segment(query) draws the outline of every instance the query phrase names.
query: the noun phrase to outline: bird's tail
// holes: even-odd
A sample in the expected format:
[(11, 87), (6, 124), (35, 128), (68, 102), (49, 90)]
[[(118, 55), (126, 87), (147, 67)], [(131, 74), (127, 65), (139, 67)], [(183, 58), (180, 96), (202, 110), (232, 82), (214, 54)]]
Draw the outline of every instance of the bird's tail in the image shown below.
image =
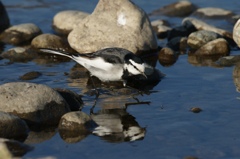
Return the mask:
[(58, 51), (50, 49), (40, 48), (42, 49), (38, 49), (41, 51), (45, 53), (47, 53), (59, 55), (68, 57), (72, 59), (74, 57), (69, 53), (61, 51)]

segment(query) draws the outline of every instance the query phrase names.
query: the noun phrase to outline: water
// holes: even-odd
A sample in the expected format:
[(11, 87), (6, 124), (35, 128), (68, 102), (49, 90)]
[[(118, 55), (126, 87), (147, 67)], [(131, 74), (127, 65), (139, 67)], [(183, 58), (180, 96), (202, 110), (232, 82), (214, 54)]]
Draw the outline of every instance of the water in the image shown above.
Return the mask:
[[(168, 67), (164, 67), (157, 63), (157, 68), (167, 75), (158, 85), (152, 89), (156, 92), (149, 95), (137, 96), (142, 101), (151, 101), (151, 105), (137, 105), (129, 106), (126, 111), (130, 115), (135, 117), (135, 121), (143, 128), (146, 128), (146, 133), (143, 140), (131, 142), (114, 142), (105, 138), (93, 135), (89, 135), (78, 142), (72, 143), (65, 142), (55, 130), (40, 133), (37, 138), (35, 137), (36, 142), (27, 143), (35, 147), (35, 149), (24, 156), (24, 158), (37, 158), (51, 156), (58, 159), (71, 158), (134, 158), (143, 159), (148, 157), (153, 158), (180, 159), (189, 156), (194, 156), (199, 158), (224, 159), (232, 159), (240, 157), (240, 140), (239, 136), (240, 128), (239, 122), (240, 107), (239, 94), (236, 90), (232, 75), (234, 67), (219, 68), (208, 66), (197, 66), (190, 63), (187, 55), (181, 55), (176, 63), (172, 66)], [(28, 22), (36, 23), (46, 34), (48, 32), (53, 33), (51, 27), (52, 17), (59, 11), (63, 10), (74, 9), (91, 12), (97, 3), (97, 0), (90, 1), (86, 0), (77, 1), (77, 0), (68, 1), (62, 0), (37, 1), (31, 0), (1, 0), (6, 6), (12, 24), (18, 24)], [(43, 64), (37, 61), (25, 63), (9, 63), (9, 60), (0, 60), (0, 84), (9, 82), (18, 81), (20, 76), (27, 72), (36, 70), (44, 74), (40, 77), (30, 82), (45, 84), (53, 88), (57, 87), (70, 89), (78, 93), (82, 93), (82, 88), (68, 79), (63, 72), (68, 72), (74, 66), (74, 62)], [(194, 0), (193, 3), (200, 7), (219, 7), (233, 11), (237, 14), (240, 14), (240, 0), (223, 1), (213, 0), (209, 1), (203, 0)], [(150, 1), (138, 0), (133, 1), (140, 6), (148, 13), (155, 9), (170, 3), (175, 2), (175, 0), (152, 0)], [(103, 96), (97, 106), (97, 111), (109, 103), (113, 102), (114, 97), (109, 97)], [(232, 28), (233, 26), (225, 21), (221, 20), (209, 20), (214, 25), (219, 25), (223, 28)], [(92, 98), (84, 97), (86, 104), (83, 110), (88, 113), (92, 102)], [(172, 25), (180, 25), (181, 18), (174, 18), (160, 17), (169, 20)], [(114, 104), (123, 106), (125, 101), (130, 101), (129, 97), (123, 97)], [(193, 113), (188, 110), (193, 107), (200, 107), (203, 111), (197, 114)], [(231, 51), (231, 54), (239, 54), (239, 51)], [(5, 50), (12, 47), (13, 46), (6, 46)]]

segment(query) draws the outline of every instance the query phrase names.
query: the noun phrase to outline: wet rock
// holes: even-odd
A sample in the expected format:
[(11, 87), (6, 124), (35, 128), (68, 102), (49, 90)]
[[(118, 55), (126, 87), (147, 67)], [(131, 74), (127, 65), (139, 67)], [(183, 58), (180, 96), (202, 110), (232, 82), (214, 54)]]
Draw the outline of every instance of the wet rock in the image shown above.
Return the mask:
[(66, 142), (70, 142), (70, 143), (79, 141), (86, 137), (90, 132), (90, 130), (89, 130), (92, 126), (94, 124), (90, 117), (90, 116), (83, 112), (78, 111), (76, 112), (71, 112), (64, 115), (61, 119), (58, 126), (60, 135)]
[(197, 31), (197, 30), (194, 25), (190, 22), (187, 21), (180, 26), (174, 28), (170, 31), (169, 32), (168, 36), (168, 40), (170, 40), (176, 37), (187, 37), (193, 32)]
[(220, 55), (225, 56), (229, 54), (230, 53), (230, 49), (228, 43), (225, 39), (221, 38), (218, 38), (218, 39), (211, 41), (199, 48), (195, 53), (197, 55)]
[(46, 48), (51, 49), (64, 51), (69, 52), (77, 52), (73, 50), (69, 45), (66, 39), (64, 39), (61, 37), (56, 35), (50, 34), (42, 34), (38, 36), (33, 39), (31, 43), (32, 47), (39, 49), (40, 48)]
[(194, 15), (206, 18), (228, 18), (234, 15), (235, 14), (231, 11), (220, 8), (208, 7), (204, 8), (200, 8), (196, 10), (193, 14)]
[(214, 32), (206, 30), (199, 30), (201, 31), (194, 32), (190, 34), (188, 38), (187, 43), (192, 49), (197, 49), (209, 42), (213, 40), (217, 40), (216, 39), (221, 37), (220, 35)]
[(232, 33), (229, 32), (225, 30), (217, 28), (202, 21), (194, 18), (188, 17), (189, 18), (184, 18), (182, 22), (183, 24), (187, 22), (187, 23), (191, 22), (195, 27), (198, 30), (206, 30), (215, 32), (223, 36), (224, 37), (231, 39), (232, 39)]
[(62, 115), (69, 112), (69, 108), (65, 100), (55, 91), (47, 86), (40, 84), (29, 83), (23, 82), (14, 82), (12, 83), (7, 83), (0, 86), (0, 111), (7, 112), (16, 115), (21, 118), (25, 120), (28, 124), (32, 125), (36, 124), (49, 125), (57, 125)]
[(30, 80), (35, 79), (42, 75), (40, 72), (36, 71), (31, 71), (33, 72), (29, 72), (19, 77), (21, 78), (18, 79), (23, 80)]
[(116, 0), (112, 1), (100, 0), (97, 6), (92, 14), (88, 16), (75, 28), (73, 30), (69, 35), (68, 38), (69, 43), (72, 48), (81, 53), (85, 53), (94, 52), (101, 49), (109, 47), (117, 47), (124, 48), (134, 53), (139, 52), (143, 52), (158, 49), (157, 40), (153, 30), (148, 17), (146, 13), (129, 0)]
[(21, 24), (13, 26), (7, 29), (3, 32), (0, 35), (0, 41), (4, 42), (4, 43), (16, 45), (22, 44), (28, 42), (30, 42), (33, 38), (42, 33), (39, 27), (38, 28), (35, 24), (29, 23), (24, 23), (26, 24)]
[(2, 2), (0, 0), (0, 33), (6, 29), (10, 26), (10, 21), (8, 15), (4, 6)]
[(55, 90), (65, 99), (69, 106), (72, 112), (73, 111), (78, 111), (82, 108), (83, 104), (82, 98), (81, 98), (82, 96), (77, 94), (77, 93), (74, 92), (69, 90), (60, 88), (56, 88)]
[(240, 62), (240, 55), (231, 55), (233, 56), (229, 56), (221, 57), (216, 63), (220, 65), (221, 66), (227, 67), (235, 65)]
[(28, 152), (34, 149), (33, 148), (33, 147), (30, 146), (14, 140), (11, 140), (0, 138), (0, 144), (5, 144), (7, 148), (14, 157), (21, 157), (27, 153)]
[(166, 47), (164, 49), (163, 47), (159, 53), (158, 57), (159, 61), (160, 64), (164, 66), (170, 66), (172, 65), (177, 61), (178, 57), (178, 56), (175, 52), (175, 51), (170, 48)]
[(203, 110), (202, 109), (198, 107), (194, 107), (190, 109), (191, 112), (195, 113), (199, 113)]
[(233, 38), (235, 42), (238, 46), (239, 48), (240, 46), (240, 19), (239, 19), (234, 26), (233, 31)]
[(236, 89), (239, 93), (240, 91), (240, 63), (237, 63), (235, 67), (234, 66), (233, 75), (233, 80), (236, 87)]
[(173, 16), (182, 17), (190, 15), (196, 8), (191, 2), (187, 1), (178, 1), (180, 2), (176, 2), (163, 7), (150, 13), (150, 15), (158, 15), (160, 14), (168, 16)]
[(167, 43), (167, 47), (171, 48), (172, 49), (176, 52), (178, 52), (182, 54), (185, 54), (188, 47), (187, 42), (187, 38), (185, 37), (176, 37), (172, 39)]
[(170, 28), (169, 23), (167, 21), (163, 20), (154, 20), (156, 21), (152, 21), (151, 24), (154, 30), (157, 35), (158, 38), (162, 39), (167, 37), (168, 33), (172, 28)]
[(0, 110), (0, 138), (4, 138), (13, 139), (24, 141), (26, 138), (28, 134), (29, 129), (28, 128), (27, 124), (22, 120), (18, 117), (14, 115), (8, 113), (2, 112)]
[(89, 13), (87, 13), (79, 11), (72, 10), (68, 10), (66, 11), (62, 11), (56, 14), (53, 19), (53, 28), (56, 32), (60, 34), (64, 34), (66, 35), (70, 33), (83, 19), (89, 15)]
[(35, 52), (32, 50), (27, 46), (25, 47), (18, 47), (12, 48), (2, 53), (1, 56), (2, 57), (6, 59), (8, 59), (13, 62), (27, 62), (32, 60), (37, 56), (36, 52)]

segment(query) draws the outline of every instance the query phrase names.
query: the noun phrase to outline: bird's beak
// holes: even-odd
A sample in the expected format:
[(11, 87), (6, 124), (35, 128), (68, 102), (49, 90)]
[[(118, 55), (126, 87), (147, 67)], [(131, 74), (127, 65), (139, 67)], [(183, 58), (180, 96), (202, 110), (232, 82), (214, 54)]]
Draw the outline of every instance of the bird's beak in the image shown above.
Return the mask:
[(142, 71), (142, 75), (147, 79), (148, 78), (146, 74), (143, 72)]

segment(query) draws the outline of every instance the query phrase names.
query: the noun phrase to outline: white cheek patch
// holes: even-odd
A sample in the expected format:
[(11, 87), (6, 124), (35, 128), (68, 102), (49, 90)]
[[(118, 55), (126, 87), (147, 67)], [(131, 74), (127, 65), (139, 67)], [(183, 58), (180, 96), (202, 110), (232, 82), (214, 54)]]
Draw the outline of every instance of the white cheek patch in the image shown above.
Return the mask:
[(117, 20), (117, 24), (120, 26), (124, 26), (125, 25), (127, 20), (126, 21), (126, 17), (124, 13), (120, 13), (118, 16)]
[[(130, 59), (129, 61), (133, 64), (132, 65), (136, 67), (138, 72), (143, 73), (145, 72), (145, 67), (144, 63), (141, 64), (137, 63)], [(135, 67), (134, 69), (136, 70)]]

